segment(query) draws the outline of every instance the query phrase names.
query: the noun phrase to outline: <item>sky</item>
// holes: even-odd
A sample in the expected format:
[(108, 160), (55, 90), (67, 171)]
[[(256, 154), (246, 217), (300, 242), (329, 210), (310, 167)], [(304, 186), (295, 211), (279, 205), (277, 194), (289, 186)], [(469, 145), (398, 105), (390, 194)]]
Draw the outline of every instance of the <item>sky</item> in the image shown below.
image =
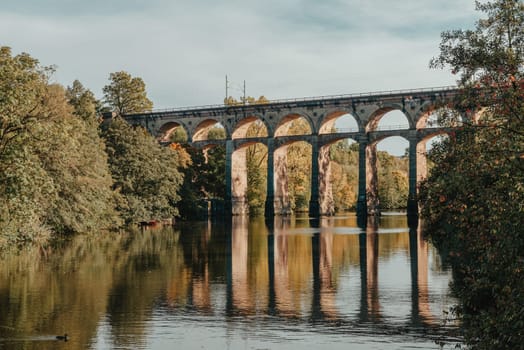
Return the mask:
[(12, 47), (13, 54), (27, 52), (43, 65), (53, 65), (57, 68), (52, 80), (67, 86), (77, 79), (100, 99), (110, 73), (123, 70), (144, 80), (149, 97), (158, 109), (224, 103), (226, 74), (230, 82), (230, 94), (237, 98), (242, 95), (242, 85), (246, 81), (246, 94), (255, 97), (263, 95), (269, 99), (294, 98), (454, 85), (455, 77), (447, 70), (429, 69), (429, 60), (439, 53), (440, 33), (445, 30), (472, 28), (479, 15), (475, 10), (474, 0), (267, 0), (263, 1), (237, 0), (16, 0), (3, 0), (0, 4), (0, 45)]

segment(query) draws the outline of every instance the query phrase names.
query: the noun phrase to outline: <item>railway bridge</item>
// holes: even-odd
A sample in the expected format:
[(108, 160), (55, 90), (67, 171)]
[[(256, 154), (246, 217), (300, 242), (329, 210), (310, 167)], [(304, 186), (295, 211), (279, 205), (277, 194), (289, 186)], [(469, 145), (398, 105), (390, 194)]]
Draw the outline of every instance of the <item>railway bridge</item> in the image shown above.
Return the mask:
[[(226, 148), (226, 193), (225, 204), (226, 212), (235, 215), (248, 214), (246, 152), (247, 146), (257, 143), (267, 146), (267, 194), (265, 206), (265, 216), (286, 215), (291, 214), (287, 184), (286, 159), (288, 145), (298, 141), (305, 141), (311, 145), (311, 196), (309, 204), (309, 215), (315, 217), (334, 214), (334, 206), (330, 178), (329, 145), (343, 139), (352, 139), (359, 144), (359, 177), (357, 207), (358, 215), (375, 214), (379, 211), (378, 193), (376, 144), (387, 137), (398, 136), (405, 138), (409, 143), (409, 183), (408, 214), (418, 213), (417, 185), (426, 175), (426, 142), (433, 137), (450, 132), (450, 128), (433, 126), (427, 120), (438, 108), (450, 108), (458, 91), (456, 87), (431, 88), (280, 100), (260, 104), (238, 105), (217, 105), (164, 110), (122, 116), (131, 124), (143, 126), (161, 141), (167, 142), (174, 129), (181, 126), (187, 134), (189, 144), (203, 149), (221, 144)], [(408, 123), (408, 128), (379, 128), (379, 121), (387, 113), (395, 110), (402, 111)], [(355, 119), (357, 127), (351, 130), (336, 130), (335, 125), (336, 119), (349, 114)], [(309, 133), (298, 135), (290, 134), (291, 122), (301, 117), (309, 126)], [(226, 135), (225, 140), (208, 139), (209, 130), (218, 124), (222, 125)], [(248, 130), (253, 123), (263, 124), (266, 131), (263, 136), (250, 137)], [(463, 118), (473, 117), (464, 113)]]

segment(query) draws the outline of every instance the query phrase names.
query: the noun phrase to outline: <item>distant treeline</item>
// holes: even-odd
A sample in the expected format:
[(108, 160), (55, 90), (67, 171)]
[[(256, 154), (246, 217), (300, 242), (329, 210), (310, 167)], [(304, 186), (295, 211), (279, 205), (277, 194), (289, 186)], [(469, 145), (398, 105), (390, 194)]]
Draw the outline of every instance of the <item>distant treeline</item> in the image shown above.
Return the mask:
[[(186, 180), (181, 190), (183, 194), (179, 207), (182, 217), (193, 218), (208, 208), (205, 199), (223, 200), (225, 192), (225, 147), (220, 146), (207, 150), (206, 157), (200, 150), (185, 148), (191, 154), (192, 166), (183, 170)], [(330, 157), (332, 193), (336, 212), (351, 211), (356, 209), (358, 186), (358, 144), (343, 140), (330, 146)], [(378, 187), (381, 210), (406, 208), (408, 193), (408, 166), (409, 160), (407, 156), (396, 157), (380, 150), (377, 154), (377, 168), (379, 179)], [(308, 211), (311, 185), (311, 146), (306, 142), (297, 142), (288, 146), (286, 164), (287, 185), (291, 210), (296, 213)], [(247, 175), (248, 181), (247, 198), (251, 215), (263, 215), (267, 193), (267, 148), (259, 143), (247, 147), (246, 153)], [(307, 134), (310, 128), (304, 120), (298, 119), (291, 123), (289, 130), (291, 134)], [(254, 122), (246, 132), (249, 137), (264, 137), (267, 131), (261, 122)], [(224, 139), (227, 135), (222, 127), (217, 126), (210, 129), (208, 136), (211, 139)], [(188, 138), (182, 128), (178, 127), (171, 135), (171, 142), (182, 143)]]

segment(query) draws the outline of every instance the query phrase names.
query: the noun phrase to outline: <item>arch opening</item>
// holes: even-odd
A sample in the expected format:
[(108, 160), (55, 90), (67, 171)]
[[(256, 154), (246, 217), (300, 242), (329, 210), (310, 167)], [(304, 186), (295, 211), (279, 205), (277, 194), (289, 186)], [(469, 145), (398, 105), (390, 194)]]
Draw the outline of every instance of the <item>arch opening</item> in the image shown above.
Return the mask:
[(335, 112), (328, 115), (323, 121), (321, 126), (319, 130), (319, 134), (336, 133), (355, 132), (359, 132), (359, 125), (357, 119), (351, 114), (346, 112), (340, 111), (342, 112)]
[(256, 142), (245, 145), (246, 165), (246, 176), (247, 182), (246, 195), (249, 208), (249, 212), (251, 216), (258, 216), (264, 214), (265, 205), (267, 194), (267, 174), (268, 150), (267, 146), (261, 143)]
[(407, 139), (401, 136), (390, 136), (378, 140), (376, 144), (377, 144), (377, 150), (383, 152), (387, 153), (392, 156), (396, 157), (400, 157), (407, 156), (409, 148), (409, 143)]
[(432, 150), (435, 149), (436, 150), (441, 145), (449, 139), (449, 135), (443, 131), (439, 133), (431, 134), (422, 139), (417, 145), (417, 183), (419, 183), (425, 179), (426, 179), (431, 170), (434, 166), (434, 162), (432, 160)]
[(416, 129), (433, 128), (440, 128), (445, 127), (456, 126), (464, 122), (464, 117), (457, 111), (448, 107), (442, 107), (444, 108), (439, 108), (428, 111), (418, 118), (416, 125)]
[(356, 208), (358, 192), (359, 178), (359, 144), (351, 139), (344, 139), (335, 142), (329, 145), (330, 167), (330, 176), (329, 181), (331, 186), (334, 209), (337, 212), (341, 212), (354, 211)]
[(284, 144), (274, 150), (273, 159), (273, 181), (274, 197), (273, 204), (275, 215), (289, 215), (293, 213), (300, 213), (308, 211), (311, 197), (311, 174), (312, 146), (308, 143), (304, 141), (297, 141)]
[[(286, 146), (286, 164), (285, 164), (287, 171), (289, 194), (289, 202), (291, 211), (295, 213), (308, 212), (311, 196), (312, 148), (310, 144), (304, 141), (297, 141)], [(275, 164), (278, 162), (275, 158)]]
[(234, 130), (232, 134), (232, 139), (264, 137), (268, 135), (267, 127), (262, 120), (255, 116), (250, 116), (239, 121), (236, 125)]
[(228, 136), (226, 130), (222, 124), (217, 121), (213, 119), (209, 119), (203, 121), (199, 123), (194, 132), (192, 140), (194, 141), (213, 140), (224, 139)]
[(312, 129), (311, 125), (307, 119), (303, 116), (298, 114), (292, 114), (283, 118), (279, 124), (276, 128), (275, 133), (275, 137), (281, 136), (304, 135), (308, 135), (312, 133)]
[[(386, 138), (377, 142), (376, 147), (375, 162), (371, 161), (370, 166), (376, 166), (376, 169), (368, 169), (367, 176), (374, 176), (376, 173), (377, 179), (370, 179), (369, 184), (375, 184), (376, 188), (373, 188), (373, 192), (378, 196), (376, 205), (382, 210), (388, 210), (405, 209), (407, 205), (409, 193), (409, 142), (405, 139), (398, 136)], [(395, 152), (391, 151), (394, 144)]]
[(159, 133), (161, 135), (158, 137), (158, 141), (163, 142), (186, 143), (188, 140), (188, 134), (184, 126), (178, 123), (174, 122), (169, 122), (161, 126)]
[(403, 130), (410, 129), (410, 123), (408, 118), (400, 109), (396, 109), (389, 107), (391, 108), (385, 108), (378, 111), (372, 117), (366, 126), (366, 131), (370, 132), (371, 131), (394, 130)]

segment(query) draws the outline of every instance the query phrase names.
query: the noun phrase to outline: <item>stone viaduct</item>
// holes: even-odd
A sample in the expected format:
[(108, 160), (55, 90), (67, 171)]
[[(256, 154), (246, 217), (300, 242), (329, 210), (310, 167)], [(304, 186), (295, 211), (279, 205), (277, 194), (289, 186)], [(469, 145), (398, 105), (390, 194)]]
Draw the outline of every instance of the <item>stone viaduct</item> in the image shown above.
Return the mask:
[[(458, 91), (453, 87), (435, 88), (333, 96), (273, 101), (261, 104), (226, 106), (222, 105), (158, 111), (123, 116), (130, 124), (143, 126), (161, 141), (167, 141), (171, 132), (178, 127), (182, 127), (188, 135), (188, 142), (193, 146), (204, 149), (219, 144), (226, 145), (226, 194), (225, 203), (226, 213), (241, 215), (248, 213), (247, 194), (246, 147), (256, 143), (266, 144), (268, 150), (266, 216), (291, 214), (287, 189), (286, 158), (288, 146), (294, 142), (304, 141), (310, 144), (312, 149), (311, 196), (309, 207), (310, 216), (331, 215), (334, 211), (330, 175), (329, 146), (336, 141), (349, 138), (357, 142), (359, 146), (359, 178), (357, 208), (359, 215), (376, 214), (379, 209), (378, 202), (376, 144), (387, 137), (400, 136), (409, 141), (409, 185), (408, 214), (418, 213), (417, 196), (417, 183), (426, 176), (426, 141), (435, 136), (449, 132), (451, 128), (433, 127), (428, 123), (428, 118), (437, 108), (449, 108)], [(378, 129), (379, 120), (387, 113), (397, 109), (404, 114), (408, 123), (409, 128)], [(334, 127), (336, 119), (348, 113), (354, 118), (358, 127), (353, 130), (337, 131)], [(291, 122), (298, 118), (303, 118), (311, 128), (309, 134), (293, 135), (288, 133)], [(224, 127), (227, 137), (222, 140), (208, 140), (208, 131), (218, 123)], [(247, 132), (249, 127), (256, 122), (265, 126), (268, 136), (249, 137)]]

